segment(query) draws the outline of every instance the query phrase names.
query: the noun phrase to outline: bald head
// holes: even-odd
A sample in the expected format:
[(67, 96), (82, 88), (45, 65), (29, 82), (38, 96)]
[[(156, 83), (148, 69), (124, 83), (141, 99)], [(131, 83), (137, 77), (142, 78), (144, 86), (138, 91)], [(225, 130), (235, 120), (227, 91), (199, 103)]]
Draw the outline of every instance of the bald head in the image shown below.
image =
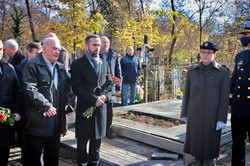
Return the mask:
[(108, 51), (110, 47), (110, 42), (108, 38), (109, 37), (103, 36), (101, 36), (101, 52), (104, 54), (106, 54)]
[(44, 37), (47, 38), (58, 38), (55, 33), (52, 33), (52, 32), (48, 34)]

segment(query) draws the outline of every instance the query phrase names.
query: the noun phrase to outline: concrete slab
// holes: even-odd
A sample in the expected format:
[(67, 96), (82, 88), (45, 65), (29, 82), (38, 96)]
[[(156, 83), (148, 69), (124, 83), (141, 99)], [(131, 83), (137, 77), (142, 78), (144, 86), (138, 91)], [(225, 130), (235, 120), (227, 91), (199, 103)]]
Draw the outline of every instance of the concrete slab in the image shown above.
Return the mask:
[(119, 113), (126, 112), (131, 110), (145, 113), (153, 115), (156, 115), (166, 117), (170, 117), (174, 119), (180, 120), (180, 115), (181, 105), (182, 101), (178, 99), (175, 99), (171, 100), (164, 100), (153, 102), (140, 104), (125, 106), (118, 107), (114, 107), (114, 113)]

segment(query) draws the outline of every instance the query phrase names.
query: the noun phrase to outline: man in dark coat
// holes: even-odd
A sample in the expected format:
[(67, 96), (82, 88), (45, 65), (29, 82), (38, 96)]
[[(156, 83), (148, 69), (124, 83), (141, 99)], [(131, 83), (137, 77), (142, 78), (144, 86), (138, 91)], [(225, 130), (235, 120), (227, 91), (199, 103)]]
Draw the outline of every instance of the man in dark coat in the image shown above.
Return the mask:
[(27, 62), (24, 68), (23, 75), (23, 88), (25, 97), (27, 118), (28, 124), (26, 130), (27, 155), (28, 159), (24, 162), (28, 165), (40, 166), (41, 164), (40, 159), (43, 152), (44, 166), (54, 165), (58, 165), (58, 157), (60, 142), (60, 135), (66, 133), (66, 111), (74, 105), (73, 94), (70, 87), (70, 78), (63, 65), (57, 62), (61, 46), (58, 38), (46, 38), (43, 43), (43, 52)]
[[(109, 100), (111, 93), (106, 94), (102, 94), (101, 91), (105, 89), (107, 78), (106, 76), (109, 72), (109, 68), (108, 63), (100, 58), (99, 57), (101, 42), (99, 36), (95, 35), (88, 35), (85, 40), (85, 51), (84, 55), (80, 58), (73, 61), (71, 66), (72, 84), (73, 92), (77, 97), (76, 120), (76, 126), (77, 150), (77, 155), (78, 165), (81, 166), (86, 165), (90, 166), (94, 166), (98, 165), (99, 161), (99, 153), (101, 144), (101, 140), (106, 134), (106, 124), (107, 108), (105, 102)], [(95, 106), (96, 108), (93, 113), (92, 117), (88, 118), (82, 115), (90, 106)], [(89, 156), (86, 150), (87, 143), (89, 140)]]
[(9, 58), (8, 62), (14, 66), (14, 67), (22, 62), (22, 60), (26, 58), (23, 54), (19, 49), (18, 44), (14, 39), (10, 39), (4, 42), (4, 51), (5, 53)]
[[(27, 58), (22, 61), (22, 63), (14, 67), (20, 84), (21, 89), (22, 91), (23, 78), (23, 74), (22, 76), (23, 70), (24, 68), (29, 59), (33, 59), (42, 49), (42, 47), (39, 43), (35, 42), (32, 42), (27, 45), (27, 53), (26, 51)], [(22, 110), (21, 115), (22, 119), (19, 122), (19, 131), (17, 130), (16, 138), (17, 144), (20, 143), (21, 143), (21, 149), (22, 155), (21, 153), (22, 159), (22, 164), (25, 165), (25, 161), (26, 153), (25, 154), (26, 147), (25, 140), (26, 142), (25, 134), (26, 133), (22, 131), (26, 128), (27, 122), (25, 114), (25, 107), (24, 102), (25, 104), (25, 100), (24, 98), (20, 98), (19, 100), (22, 104)]]
[[(19, 88), (18, 82), (15, 71), (12, 65), (2, 60), (3, 52), (3, 44), (1, 40), (0, 41), (0, 107), (7, 108), (11, 109), (11, 113), (15, 113), (15, 121), (19, 121), (21, 117), (20, 117), (19, 113), (20, 111), (18, 102)], [(0, 124), (0, 165), (3, 166), (7, 166), (9, 155), (10, 146), (14, 138), (13, 135), (11, 127), (9, 124), (1, 123)]]
[(244, 31), (239, 34), (242, 34), (241, 42), (243, 47), (248, 48), (236, 54), (235, 61), (235, 65), (230, 84), (230, 91), (231, 95), (230, 104), (231, 118), (232, 138), (233, 142), (232, 151), (232, 159), (231, 166), (245, 166), (245, 153), (246, 149), (245, 148), (247, 136), (250, 137), (250, 110), (249, 112), (250, 104), (250, 47), (250, 22), (247, 22), (246, 26)]
[[(118, 58), (118, 54), (111, 49), (110, 48), (110, 43), (109, 39), (105, 36), (102, 36), (101, 39), (101, 48), (100, 57), (108, 62), (111, 74), (111, 75), (121, 79), (121, 68), (120, 63)], [(116, 100), (116, 94), (119, 94), (120, 92), (120, 88), (119, 86), (115, 86), (112, 90), (112, 96), (110, 100), (107, 105), (107, 127), (106, 136), (111, 139), (113, 139), (115, 136), (113, 132), (112, 133), (112, 128), (113, 110), (113, 104)]]
[(215, 163), (214, 159), (218, 157), (219, 153), (221, 133), (221, 129), (225, 126), (227, 120), (227, 116), (229, 97), (229, 89), (230, 71), (226, 68), (219, 64), (215, 60), (216, 52), (219, 48), (213, 41), (208, 41), (203, 43), (200, 47), (201, 51), (201, 62), (198, 64), (191, 67), (188, 71), (186, 75), (184, 94), (182, 105), (181, 117), (187, 123), (185, 144), (184, 145), (184, 152), (190, 154), (195, 157), (196, 163), (197, 166), (214, 166)]
[(134, 49), (132, 46), (128, 46), (126, 50), (126, 54), (121, 60), (121, 67), (123, 80), (122, 81), (122, 104), (123, 106), (127, 106), (128, 104), (128, 90), (130, 87), (130, 105), (134, 104), (136, 95), (136, 86), (138, 82), (138, 76), (140, 76), (142, 71), (142, 69), (139, 58), (134, 54)]

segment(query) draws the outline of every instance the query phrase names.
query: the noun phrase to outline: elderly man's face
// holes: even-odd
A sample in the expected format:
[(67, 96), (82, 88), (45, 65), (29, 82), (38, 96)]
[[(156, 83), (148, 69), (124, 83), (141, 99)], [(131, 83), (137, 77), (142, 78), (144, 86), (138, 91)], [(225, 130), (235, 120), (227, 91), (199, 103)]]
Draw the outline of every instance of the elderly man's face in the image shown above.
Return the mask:
[(108, 38), (104, 37), (102, 37), (101, 40), (101, 50), (104, 51), (108, 51), (109, 47), (110, 47), (110, 43)]
[(10, 57), (12, 57), (15, 53), (17, 51), (12, 48), (10, 48), (4, 45), (3, 49), (5, 54)]
[(129, 46), (127, 49), (127, 54), (131, 56), (134, 55), (134, 50), (132, 46)]
[(58, 60), (60, 53), (61, 46), (59, 40), (51, 40), (47, 45), (43, 47), (43, 54), (47, 60), (51, 62), (52, 63), (56, 62)]

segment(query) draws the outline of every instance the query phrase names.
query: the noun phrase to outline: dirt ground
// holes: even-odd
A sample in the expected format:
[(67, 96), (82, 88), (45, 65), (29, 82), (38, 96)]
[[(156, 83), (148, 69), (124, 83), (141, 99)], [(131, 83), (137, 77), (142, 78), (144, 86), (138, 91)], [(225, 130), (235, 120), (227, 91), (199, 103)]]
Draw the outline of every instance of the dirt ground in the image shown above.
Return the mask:
[(154, 116), (149, 116), (137, 113), (131, 112), (130, 112), (126, 114), (120, 114), (114, 115), (121, 118), (127, 119), (138, 122), (148, 124), (157, 126), (165, 128), (170, 128), (180, 124), (182, 122), (178, 120), (174, 120), (160, 117)]

